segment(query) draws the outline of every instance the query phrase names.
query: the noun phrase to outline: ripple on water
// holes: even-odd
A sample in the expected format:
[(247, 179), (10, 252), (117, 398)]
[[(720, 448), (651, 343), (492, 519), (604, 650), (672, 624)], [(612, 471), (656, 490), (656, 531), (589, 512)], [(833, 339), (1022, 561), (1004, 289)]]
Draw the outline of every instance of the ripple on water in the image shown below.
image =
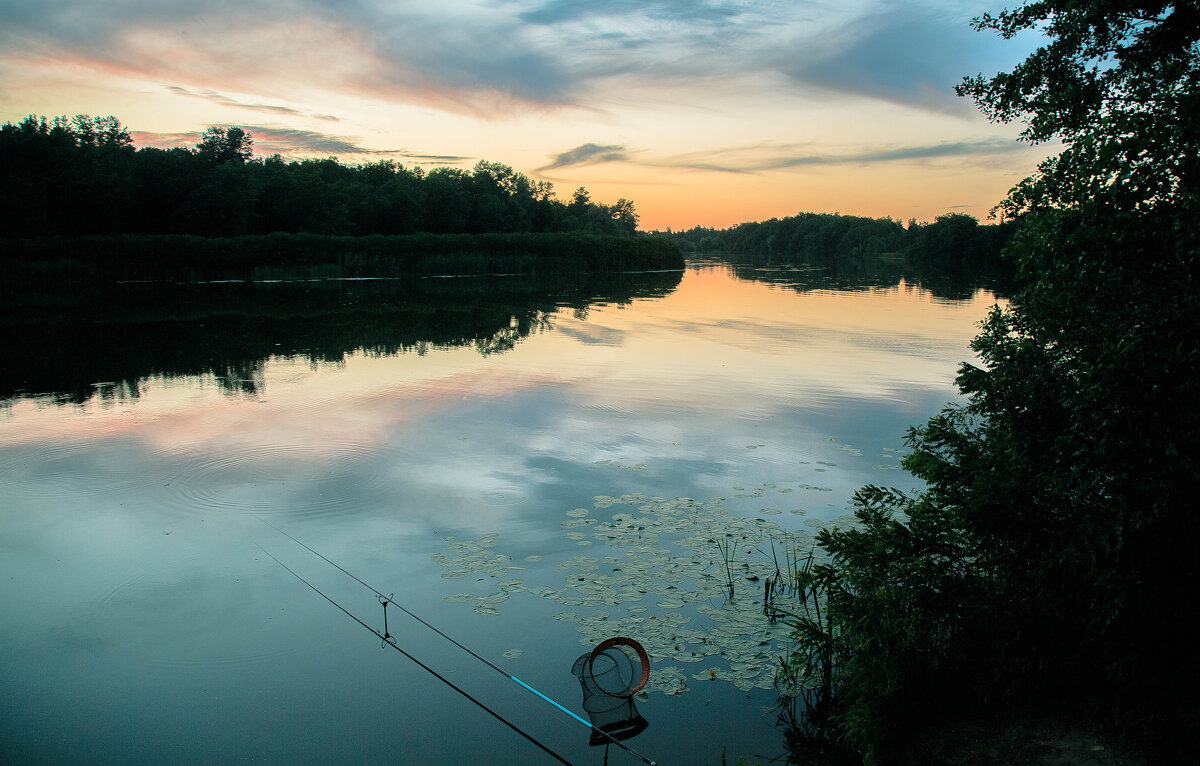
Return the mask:
[(89, 595), (83, 606), (96, 612), (109, 612), (114, 605), (139, 601), (147, 596), (151, 596), (165, 589), (164, 583), (150, 572), (139, 572), (116, 583), (108, 583), (99, 590)]
[(61, 499), (66, 492), (80, 492), (92, 495), (131, 488), (142, 482), (136, 472), (128, 470), (128, 464), (122, 464), (119, 451), (98, 452), (93, 444), (81, 442), (58, 442), (10, 447), (0, 451), (0, 480), (4, 485), (4, 493), (19, 493), (28, 497)]
[(219, 454), (203, 453), (169, 480), (173, 504), (189, 512), (231, 512), (312, 516), (348, 515), (362, 505), (364, 496), (382, 485), (385, 472), (384, 461), (377, 459), (378, 448), (355, 442), (332, 442), (323, 444), (271, 444), (234, 447)]
[(496, 488), (483, 493), (481, 497), (484, 503), (494, 507), (514, 507), (527, 501), (529, 497), (528, 491), (520, 487), (509, 486)]

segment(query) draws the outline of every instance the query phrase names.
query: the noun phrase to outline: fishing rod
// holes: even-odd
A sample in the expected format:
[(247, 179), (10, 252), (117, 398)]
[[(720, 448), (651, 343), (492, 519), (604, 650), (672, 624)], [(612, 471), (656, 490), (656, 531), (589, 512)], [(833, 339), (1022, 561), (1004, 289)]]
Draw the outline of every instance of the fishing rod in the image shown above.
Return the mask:
[(282, 566), (310, 587), (383, 640), (399, 650), (392, 637), (386, 634), (387, 606), (391, 604), (486, 665), (533, 694), (552, 705), (605, 739), (611, 744), (615, 744), (649, 766), (657, 766), (656, 762), (621, 741), (608, 732), (586, 720), (522, 680), (509, 673), (392, 599), (392, 595), (386, 595), (297, 538), (260, 517), (260, 521), (307, 550), (376, 594), (384, 608), (385, 630), (383, 634), (368, 626), (280, 562), (272, 556)]
[(559, 762), (568, 766), (574, 765), (529, 734), (474, 697), (398, 646), (394, 638), (385, 632), (381, 633), (360, 619), (317, 588), (260, 545), (260, 549), (286, 570), (355, 621), (381, 639), (383, 644), (390, 646), (505, 725), (538, 747)]

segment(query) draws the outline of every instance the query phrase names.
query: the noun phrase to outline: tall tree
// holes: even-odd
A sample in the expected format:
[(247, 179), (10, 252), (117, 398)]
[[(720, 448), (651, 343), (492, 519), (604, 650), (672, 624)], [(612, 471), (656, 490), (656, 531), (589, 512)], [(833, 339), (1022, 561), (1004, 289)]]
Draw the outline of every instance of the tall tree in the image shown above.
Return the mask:
[(1186, 625), (1197, 566), (1193, 543), (1198, 530), (1193, 500), (1200, 429), (1200, 330), (1195, 318), (1200, 301), (1200, 43), (1200, 6), (1191, 1), (1044, 0), (978, 19), (975, 26), (1010, 38), (1026, 30), (1041, 31), (1047, 42), (1009, 73), (966, 78), (958, 89), (994, 120), (1023, 122), (1025, 141), (1061, 140), (1063, 150), (1014, 188), (998, 209), (1018, 223), (1009, 251), (1026, 285), (1005, 309), (994, 309), (973, 344), (982, 364), (964, 366), (957, 381), (968, 403), (948, 409), (910, 433), (906, 468), (927, 482), (927, 489), (911, 498), (866, 489), (857, 499), (863, 529), (821, 535), (833, 563), (823, 574), (837, 635), (838, 718), (861, 753), (873, 753), (935, 678), (977, 702), (1069, 701), (1096, 694), (1125, 726), (1137, 727), (1148, 709), (1165, 716), (1200, 669)]
[(252, 154), (253, 139), (251, 134), (239, 127), (212, 126), (204, 131), (200, 141), (196, 147), (197, 153), (216, 164), (231, 162), (241, 164), (249, 160)]
[[(1197, 467), (1194, 446), (1200, 427), (1195, 403), (1200, 360), (1194, 310), (1200, 295), (1197, 270), (1200, 182), (1200, 7), (1194, 3), (1053, 0), (978, 19), (977, 26), (1010, 37), (1025, 29), (1043, 29), (1050, 41), (1009, 73), (966, 79), (961, 87), (993, 120), (1021, 119), (1027, 141), (1062, 140), (1064, 149), (1016, 187), (1000, 209), (1021, 219), (1013, 254), (1029, 284), (1007, 312), (994, 312), (975, 344), (986, 366), (965, 369), (959, 383), (972, 400), (967, 410), (986, 419), (978, 434), (1009, 467), (1002, 488), (1020, 502), (987, 500), (968, 518), (974, 532), (997, 542), (992, 556), (1018, 556), (1023, 566), (1006, 570), (1013, 588), (1039, 594), (1021, 606), (1045, 629), (1029, 636), (1024, 643), (1056, 641), (1060, 659), (1127, 685), (1168, 680), (1145, 670), (1184, 660), (1178, 632), (1180, 578), (1195, 573), (1192, 554), (1178, 544), (1196, 529), (1189, 496)], [(962, 450), (947, 450), (936, 429), (925, 430), (915, 464), (934, 477), (959, 466)]]

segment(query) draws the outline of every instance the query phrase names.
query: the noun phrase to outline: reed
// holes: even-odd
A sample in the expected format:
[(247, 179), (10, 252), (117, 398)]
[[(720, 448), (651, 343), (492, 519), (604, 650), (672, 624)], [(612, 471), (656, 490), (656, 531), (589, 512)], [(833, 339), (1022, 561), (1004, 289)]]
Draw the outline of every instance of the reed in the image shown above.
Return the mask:
[(728, 593), (728, 599), (733, 600), (735, 593), (735, 587), (733, 573), (733, 564), (737, 550), (737, 540), (729, 532), (723, 537), (714, 537), (714, 542), (721, 556), (724, 569), (725, 579), (723, 587)]

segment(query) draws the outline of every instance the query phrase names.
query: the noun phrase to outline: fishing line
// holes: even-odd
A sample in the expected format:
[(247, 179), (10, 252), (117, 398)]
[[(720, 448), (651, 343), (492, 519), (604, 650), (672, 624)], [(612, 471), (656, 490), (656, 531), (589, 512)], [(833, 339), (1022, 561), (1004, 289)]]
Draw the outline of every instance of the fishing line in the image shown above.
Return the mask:
[(381, 633), (360, 619), (317, 588), (260, 545), (260, 549), (291, 574), (363, 627), (381, 639), (383, 643), (392, 647), (426, 671), (511, 729), (566, 766), (575, 766), (547, 746), (503, 717), (498, 713), (398, 646), (393, 637)]
[[(606, 731), (594, 725), (520, 679), (510, 674), (486, 658), (480, 655), (444, 632), (373, 587), (305, 543), (260, 517), (260, 521), (320, 558), (340, 571), (376, 594), (384, 606), (386, 621), (386, 606), (390, 603), (431, 630), (515, 683), (524, 688), (584, 725), (610, 742), (617, 745), (650, 766), (657, 766), (656, 762), (616, 738)], [(368, 628), (382, 638), (373, 628)]]

